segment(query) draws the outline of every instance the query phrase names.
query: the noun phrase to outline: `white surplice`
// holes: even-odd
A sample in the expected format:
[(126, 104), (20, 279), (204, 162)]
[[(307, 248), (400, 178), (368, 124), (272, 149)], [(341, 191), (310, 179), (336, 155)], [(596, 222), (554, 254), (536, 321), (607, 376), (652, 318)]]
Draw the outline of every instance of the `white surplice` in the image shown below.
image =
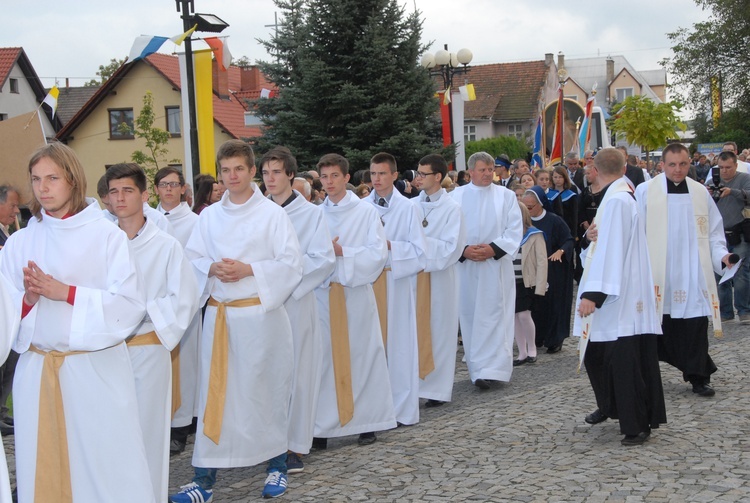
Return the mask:
[(471, 183), (451, 191), (451, 196), (461, 207), (466, 227), (466, 245), (493, 243), (506, 254), (497, 260), (492, 258), (479, 262), (466, 260), (458, 264), (459, 278), (459, 302), (460, 324), (467, 365), (472, 383), (479, 379), (509, 381), (512, 373), (515, 303), (515, 280), (512, 260), (523, 237), (521, 213), (514, 191), (492, 184), (487, 187), (479, 187)]
[(296, 198), (284, 208), (291, 220), (297, 235), (302, 253), (303, 275), (302, 280), (285, 304), (291, 325), (294, 345), (294, 370), (292, 394), (290, 405), (288, 443), (289, 450), (299, 454), (309, 453), (313, 438), (315, 419), (322, 368), (322, 345), (319, 316), (314, 290), (323, 283), (335, 268), (335, 256), (329, 231), (321, 208), (306, 201), (300, 193), (295, 190)]
[(192, 266), (185, 256), (181, 245), (175, 238), (158, 228), (153, 221), (147, 219), (145, 226), (135, 238), (128, 241), (137, 268), (138, 276), (147, 310), (147, 316), (133, 334), (140, 335), (155, 331), (160, 341), (161, 345), (133, 345), (128, 347), (134, 371), (140, 421), (156, 501), (166, 501), (168, 494), (169, 470), (169, 451), (172, 393), (171, 350), (178, 344), (198, 309), (199, 290)]
[(425, 272), (430, 273), (431, 293), (431, 330), (433, 359), (436, 368), (419, 383), (419, 397), (443, 401), (450, 401), (454, 382), (459, 320), (459, 286), (456, 268), (466, 243), (466, 233), (460, 206), (442, 189), (436, 193), (430, 196), (431, 202), (425, 202), (426, 193), (422, 192), (417, 200), (420, 221), (428, 224), (424, 226), (425, 242)]
[(140, 425), (132, 366), (124, 341), (142, 321), (145, 311), (134, 262), (130, 253), (125, 233), (105, 220), (97, 202), (89, 198), (89, 207), (67, 219), (56, 219), (45, 214), (43, 220), (13, 234), (3, 248), (0, 269), (10, 283), (16, 309), (20, 311), (24, 293), (22, 268), (32, 259), (47, 274), (62, 282), (76, 287), (74, 304), (41, 298), (23, 319), (12, 347), (20, 354), (13, 385), (17, 476), (19, 501), (34, 501), (40, 385), (44, 357), (28, 350), (31, 344), (44, 351), (86, 351), (65, 358), (60, 371), (60, 382), (66, 423), (73, 501), (154, 501)]
[(627, 180), (623, 177), (611, 183), (597, 212), (599, 224), (596, 248), (590, 262), (583, 262), (586, 266), (586, 271), (579, 287), (573, 331), (574, 336), (581, 337), (584, 325), (577, 311), (583, 292), (599, 292), (607, 295), (603, 305), (595, 311), (589, 335), (590, 342), (610, 342), (622, 337), (647, 334), (661, 334), (661, 321), (657, 316), (652, 275), (647, 247), (644, 223), (631, 192), (619, 190), (627, 185)]
[[(390, 384), (375, 298), (371, 285), (381, 273), (388, 257), (385, 233), (377, 212), (370, 204), (360, 200), (350, 190), (336, 206), (327, 198), (322, 206), (332, 239), (338, 238), (344, 256), (336, 256), (336, 268), (331, 275), (315, 292), (318, 302), (323, 348), (323, 365), (314, 436), (324, 438), (337, 437), (389, 429), (396, 427)], [(351, 361), (352, 388), (354, 404), (353, 418), (344, 426), (340, 426), (331, 349), (329, 294), (331, 281), (343, 285), (345, 293)]]
[[(192, 418), (197, 416), (198, 378), (198, 356), (199, 340), (202, 327), (201, 311), (198, 310), (179, 343), (180, 379), (180, 386), (181, 402), (180, 406), (172, 418), (171, 427), (183, 427), (192, 423)], [(193, 212), (186, 202), (182, 202), (167, 213), (159, 204), (156, 209), (165, 215), (174, 230), (173, 236), (185, 247), (198, 221), (198, 215)]]
[[(10, 351), (12, 339), (16, 334), (20, 320), (20, 312), (15, 307), (9, 291), (9, 286), (7, 280), (0, 274), (0, 364), (5, 361)], [(11, 502), (11, 492), (8, 469), (5, 456), (4, 449), (2, 445), (2, 438), (0, 438), (0, 501), (5, 502)], [(0, 252), (0, 260), (2, 260), (2, 252)]]
[[(682, 319), (706, 316), (711, 316), (711, 307), (709, 303), (705, 278), (701, 269), (692, 197), (690, 193), (682, 194), (667, 193), (666, 183), (673, 183), (665, 178), (657, 177), (647, 183), (640, 184), (636, 190), (636, 198), (643, 223), (647, 225), (648, 208), (647, 201), (647, 193), (649, 185), (662, 182), (667, 201), (667, 209), (666, 270), (663, 296), (663, 313), (674, 319)], [(718, 274), (722, 273), (722, 258), (728, 253), (724, 234), (723, 221), (720, 213), (707, 190), (704, 190), (708, 212), (708, 236), (711, 261), (714, 271)]]
[[(203, 294), (201, 305), (210, 295), (220, 303), (257, 297), (262, 305), (239, 308), (226, 307), (229, 344), (226, 396), (220, 440), (218, 446), (202, 432), (206, 404), (217, 308), (210, 306), (206, 309), (200, 346), (199, 415), (192, 466), (210, 468), (225, 468), (255, 465), (285, 452), (287, 448), (288, 416), (293, 367), (293, 346), (290, 322), (283, 304), (302, 279), (302, 270), (300, 248), (292, 223), (283, 209), (263, 196), (253, 182), (253, 196), (243, 204), (237, 205), (229, 200), (230, 192), (225, 192), (220, 202), (211, 205), (201, 212), (197, 226), (189, 240), (186, 253), (193, 263)], [(208, 276), (211, 264), (224, 258), (236, 260), (252, 265), (253, 275), (227, 284)]]
[(419, 369), (416, 316), (416, 274), (424, 269), (424, 237), (418, 210), (413, 202), (394, 189), (387, 206), (379, 206), (376, 201), (380, 198), (375, 190), (365, 200), (372, 203), (379, 214), (385, 230), (386, 238), (391, 244), (386, 265), (391, 270), (386, 272), (387, 310), (387, 329), (386, 352), (395, 413), (397, 422), (407, 425), (419, 423)]

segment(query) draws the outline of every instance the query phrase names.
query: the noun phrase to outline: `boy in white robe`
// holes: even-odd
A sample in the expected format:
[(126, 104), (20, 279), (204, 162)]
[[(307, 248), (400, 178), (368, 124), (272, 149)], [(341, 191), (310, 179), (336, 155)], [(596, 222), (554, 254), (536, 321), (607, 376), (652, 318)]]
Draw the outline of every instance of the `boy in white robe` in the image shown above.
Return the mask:
[[(633, 193), (624, 174), (625, 160), (617, 148), (606, 148), (598, 152), (594, 160), (603, 188), (604, 196), (594, 221), (598, 228), (598, 239), (586, 249), (583, 275), (578, 291), (578, 300), (573, 335), (582, 337), (580, 348), (596, 400), (600, 415), (619, 419), (621, 433), (625, 435), (621, 442), (625, 446), (640, 446), (650, 437), (651, 431), (667, 421), (657, 351), (657, 336), (661, 331), (657, 314), (644, 225), (639, 216)], [(593, 425), (601, 421), (594, 413), (585, 419)]]
[[(172, 456), (184, 451), (192, 425), (193, 418), (197, 416), (198, 372), (198, 346), (202, 323), (200, 310), (198, 310), (180, 341), (179, 346), (172, 351), (172, 362), (179, 370), (179, 408), (173, 413), (170, 449)], [(173, 227), (175, 237), (184, 249), (198, 221), (198, 215), (192, 211), (187, 202), (183, 201), (187, 188), (182, 172), (176, 168), (169, 166), (159, 170), (155, 175), (154, 184), (160, 200), (157, 210), (164, 215)]]
[(522, 217), (514, 192), (491, 183), (494, 172), (494, 159), (487, 152), (479, 152), (470, 157), (468, 163), (471, 182), (452, 191), (450, 195), (461, 206), (467, 233), (467, 245), (464, 249), (458, 268), (460, 285), (459, 296), (460, 324), (467, 364), (471, 380), (480, 389), (489, 389), (491, 381), (509, 381), (512, 373), (515, 309), (515, 279), (512, 260), (523, 237)]
[(190, 262), (184, 256), (182, 247), (177, 240), (158, 228), (154, 222), (144, 217), (142, 204), (148, 196), (146, 176), (141, 167), (133, 163), (112, 165), (106, 172), (111, 206), (118, 219), (118, 225), (128, 235), (128, 243), (133, 254), (147, 310), (146, 316), (127, 343), (133, 367), (140, 420), (156, 501), (165, 501), (168, 495), (169, 463), (169, 428), (173, 410), (172, 393), (172, 365), (170, 352), (176, 347), (198, 309), (199, 290)]
[[(403, 425), (412, 425), (419, 422), (419, 364), (417, 340), (416, 307), (417, 274), (424, 269), (424, 236), (416, 206), (393, 187), (398, 175), (396, 160), (391, 154), (381, 152), (372, 157), (370, 164), (370, 174), (374, 190), (365, 200), (374, 205), (384, 226), (389, 252), (383, 275), (375, 284), (376, 297), (380, 294), (378, 289), (379, 283), (385, 284), (385, 299), (379, 298), (378, 309), (385, 308), (386, 324), (382, 326), (395, 412), (397, 422)], [(384, 313), (380, 313), (382, 323)]]
[(22, 314), (19, 333), (13, 339), (13, 349), (21, 354), (14, 379), (16, 462), (19, 501), (134, 501), (155, 502), (140, 425), (131, 362), (124, 342), (141, 322), (146, 311), (125, 233), (105, 220), (95, 199), (85, 199), (86, 185), (84, 171), (72, 149), (60, 143), (52, 143), (37, 150), (28, 164), (34, 197), (29, 206), (37, 221), (12, 235), (3, 249), (0, 269), (10, 283), (15, 306)]
[[(420, 222), (425, 234), (425, 274), (429, 275), (430, 291), (429, 315), (430, 340), (433, 369), (419, 380), (419, 397), (428, 399), (424, 407), (435, 407), (451, 400), (454, 381), (459, 317), (458, 278), (456, 268), (465, 245), (465, 230), (461, 209), (455, 201), (448, 196), (440, 184), (447, 175), (448, 165), (441, 155), (432, 154), (422, 158), (416, 171), (415, 185), (422, 191), (416, 200)], [(422, 336), (418, 325), (420, 362), (427, 358)], [(420, 363), (420, 375), (426, 372)], [(418, 290), (418, 306), (423, 307), (419, 300), (420, 290)], [(417, 311), (418, 317), (427, 313)]]
[(286, 462), (289, 402), (291, 397), (293, 366), (293, 346), (290, 322), (283, 304), (302, 279), (302, 265), (299, 244), (291, 222), (282, 208), (265, 198), (252, 180), (256, 171), (253, 151), (249, 144), (239, 140), (229, 140), (219, 148), (217, 159), (227, 190), (220, 201), (203, 210), (186, 249), (186, 254), (192, 261), (204, 293), (202, 301), (209, 297), (201, 340), (198, 428), (193, 457), (195, 476), (192, 482), (170, 497), (173, 503), (195, 503), (212, 499), (217, 468), (252, 466), (270, 459), (263, 497), (277, 497), (284, 493), (287, 487)]
[(380, 276), (388, 256), (385, 234), (377, 212), (370, 204), (361, 200), (352, 192), (345, 190), (349, 177), (349, 164), (347, 159), (337, 154), (325, 154), (317, 164), (321, 180), (328, 196), (322, 204), (336, 256), (336, 266), (332, 274), (315, 292), (318, 300), (323, 344), (323, 370), (316, 418), (314, 447), (325, 448), (327, 438), (360, 434), (360, 444), (365, 445), (374, 442), (376, 430), (384, 430), (396, 427), (389, 377), (376, 303), (372, 284)]
[(322, 345), (318, 312), (314, 291), (331, 273), (335, 266), (335, 257), (330, 235), (321, 208), (310, 203), (297, 191), (292, 189), (292, 182), (297, 172), (297, 161), (286, 147), (275, 147), (268, 151), (259, 162), (264, 183), (270, 199), (284, 208), (292, 222), (302, 250), (303, 279), (285, 303), (291, 325), (294, 344), (294, 376), (289, 421), (287, 467), (288, 474), (302, 472), (304, 468), (300, 455), (309, 453), (312, 444), (322, 365)]

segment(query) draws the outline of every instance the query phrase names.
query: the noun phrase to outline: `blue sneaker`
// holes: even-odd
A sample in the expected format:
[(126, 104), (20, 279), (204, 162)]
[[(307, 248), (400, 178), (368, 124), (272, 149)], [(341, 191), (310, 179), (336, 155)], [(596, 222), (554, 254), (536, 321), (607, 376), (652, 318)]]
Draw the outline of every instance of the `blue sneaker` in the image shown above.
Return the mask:
[(300, 473), (304, 471), (304, 465), (302, 460), (300, 456), (295, 453), (291, 451), (287, 453), (286, 463), (287, 467), (287, 473), (290, 474)]
[(209, 503), (212, 501), (213, 491), (204, 489), (194, 482), (190, 483), (181, 487), (179, 492), (169, 497), (169, 502), (174, 503)]
[(281, 496), (286, 492), (287, 486), (287, 476), (278, 471), (271, 471), (268, 475), (265, 481), (265, 485), (262, 494), (262, 498), (275, 498)]

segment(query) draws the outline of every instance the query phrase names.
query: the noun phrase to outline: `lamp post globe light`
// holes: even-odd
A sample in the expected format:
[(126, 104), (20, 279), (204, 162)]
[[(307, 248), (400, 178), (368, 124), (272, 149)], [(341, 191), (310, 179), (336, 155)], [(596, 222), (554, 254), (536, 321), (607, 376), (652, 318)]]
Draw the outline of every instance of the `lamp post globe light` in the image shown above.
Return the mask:
[[(448, 130), (446, 133), (444, 125), (443, 141), (445, 146), (455, 143), (453, 119), (453, 108), (450, 102), (450, 93), (452, 93), (454, 76), (468, 73), (470, 69), (469, 64), (472, 60), (473, 56), (471, 50), (464, 48), (455, 53), (449, 51), (446, 43), (443, 49), (439, 50), (435, 53), (425, 53), (422, 58), (421, 65), (428, 70), (431, 76), (438, 76), (442, 78), (443, 84), (443, 94), (448, 93), (448, 99), (441, 99), (441, 115), (445, 124), (447, 116)], [(461, 158), (459, 164), (464, 165), (463, 158)], [(463, 152), (463, 147), (460, 147), (460, 151)]]
[[(197, 129), (193, 55), (191, 38), (187, 37), (184, 41), (185, 47), (185, 66), (187, 77), (188, 106), (189, 126), (189, 137), (191, 153), (191, 163), (189, 173), (183, 171), (187, 182), (193, 184), (192, 173), (200, 164)], [(197, 25), (196, 31), (219, 33), (229, 26), (228, 24), (213, 14), (195, 14), (194, 9), (194, 0), (175, 0), (177, 11), (181, 13), (181, 18), (183, 22), (183, 31), (187, 31)]]

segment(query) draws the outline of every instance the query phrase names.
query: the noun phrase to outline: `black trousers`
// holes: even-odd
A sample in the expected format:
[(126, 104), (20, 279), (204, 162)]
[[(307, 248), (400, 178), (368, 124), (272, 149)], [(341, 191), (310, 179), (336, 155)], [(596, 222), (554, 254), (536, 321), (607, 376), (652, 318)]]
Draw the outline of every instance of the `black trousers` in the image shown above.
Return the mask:
[(710, 376), (718, 369), (708, 353), (708, 317), (701, 317), (684, 319), (672, 318), (668, 315), (664, 315), (662, 322), (663, 335), (657, 338), (659, 360), (672, 365), (682, 372), (684, 381), (695, 385), (706, 384), (710, 382)]

